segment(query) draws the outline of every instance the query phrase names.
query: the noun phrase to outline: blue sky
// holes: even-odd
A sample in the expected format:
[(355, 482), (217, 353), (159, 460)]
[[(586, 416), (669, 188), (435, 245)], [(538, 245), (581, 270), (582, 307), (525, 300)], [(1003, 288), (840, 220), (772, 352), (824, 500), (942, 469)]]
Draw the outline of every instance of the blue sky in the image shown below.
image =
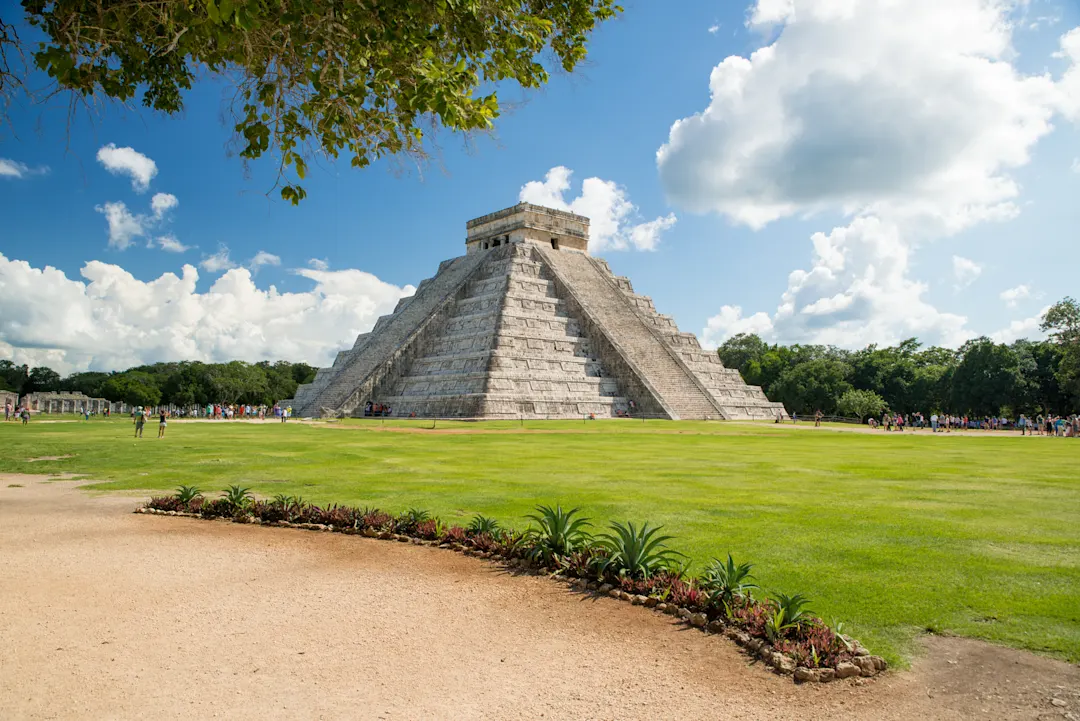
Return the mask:
[[(835, 15), (836, 2), (772, 0), (741, 4), (684, 0), (678, 3), (626, 2), (624, 15), (596, 32), (587, 63), (572, 76), (558, 75), (540, 92), (503, 91), (503, 101), (525, 101), (498, 120), (496, 134), (471, 139), (440, 133), (441, 161), (399, 172), (384, 162), (362, 171), (322, 160), (306, 182), (309, 197), (297, 208), (266, 194), (273, 184), (272, 161), (256, 161), (247, 169), (227, 152), (229, 125), (223, 121), (225, 85), (206, 81), (186, 96), (186, 111), (175, 118), (112, 107), (68, 125), (64, 105), (18, 107), (0, 134), (0, 261), (0, 356), (64, 369), (107, 368), (154, 360), (281, 357), (324, 363), (447, 258), (463, 253), (465, 220), (516, 203), (529, 182), (533, 199), (554, 194), (576, 210), (611, 214), (614, 233), (599, 254), (685, 329), (711, 345), (743, 329), (783, 342), (889, 343), (912, 335), (953, 346), (974, 335), (1033, 336), (1041, 308), (1078, 289), (1080, 206), (1080, 81), (1071, 70), (1080, 59), (1062, 51), (1061, 39), (1080, 24), (1076, 2), (967, 0), (906, 3), (904, 16), (921, 27), (904, 27), (883, 2), (854, 2), (852, 13)], [(146, 156), (157, 169), (144, 192), (136, 192), (131, 175), (109, 173), (97, 156), (108, 143)], [(123, 250), (110, 246), (104, 204), (122, 202), (145, 231)], [(662, 219), (641, 251), (628, 241), (637, 226)], [(178, 202), (155, 222), (150, 205), (155, 194), (170, 194)], [(234, 270), (204, 262), (227, 247)], [(171, 236), (188, 251), (168, 252), (154, 239)], [(570, 187), (560, 193), (551, 183), (567, 174), (571, 170)], [(258, 252), (273, 262), (247, 268)], [(583, 198), (581, 181), (600, 178)]]

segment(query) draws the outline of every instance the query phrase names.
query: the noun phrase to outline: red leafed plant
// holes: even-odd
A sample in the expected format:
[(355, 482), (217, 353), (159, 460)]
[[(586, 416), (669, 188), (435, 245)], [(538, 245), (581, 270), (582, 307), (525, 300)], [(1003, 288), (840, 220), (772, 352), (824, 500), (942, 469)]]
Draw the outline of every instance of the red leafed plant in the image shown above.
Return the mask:
[(758, 601), (754, 600), (732, 610), (732, 619), (738, 623), (749, 634), (756, 637), (767, 638), (765, 629), (774, 611), (774, 606), (771, 601)]
[(455, 525), (446, 529), (442, 535), (441, 540), (448, 543), (461, 543), (465, 541), (467, 537), (465, 529), (460, 526)]
[(361, 522), (363, 527), (378, 531), (389, 530), (393, 523), (393, 518), (390, 514), (377, 510), (370, 510), (362, 515)]
[(807, 623), (800, 625), (794, 638), (782, 640), (775, 644), (777, 650), (790, 655), (798, 665), (812, 668), (817, 667), (834, 667), (840, 662), (850, 660), (852, 654), (844, 643), (840, 640), (835, 631), (819, 619), (814, 618)]
[(430, 519), (419, 522), (416, 526), (414, 533), (416, 537), (426, 540), (436, 540), (439, 536), (439, 525), (437, 520), (433, 519)]
[(184, 503), (174, 496), (163, 496), (159, 497), (153, 497), (147, 505), (148, 507), (159, 510), (168, 511), (181, 511), (186, 510)]
[(499, 550), (501, 546), (500, 542), (487, 533), (481, 533), (471, 537), (471, 543), (473, 547), (482, 552), (490, 552)]
[(704, 608), (708, 602), (708, 594), (694, 584), (693, 580), (671, 577), (669, 581), (670, 592), (667, 601), (678, 606), (693, 609)]

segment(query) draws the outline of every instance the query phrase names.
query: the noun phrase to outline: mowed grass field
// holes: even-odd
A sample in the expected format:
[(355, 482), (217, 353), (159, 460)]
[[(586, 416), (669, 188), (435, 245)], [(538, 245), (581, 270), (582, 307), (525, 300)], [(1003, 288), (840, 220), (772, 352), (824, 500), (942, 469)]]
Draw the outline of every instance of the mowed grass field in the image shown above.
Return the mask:
[[(449, 521), (463, 522), (480, 512), (522, 529), (537, 502), (580, 506), (599, 529), (609, 520), (650, 521), (677, 537), (670, 545), (692, 558), (695, 568), (730, 551), (738, 561), (752, 561), (762, 589), (809, 595), (812, 609), (827, 621), (842, 620), (845, 628), (893, 663), (904, 666), (915, 651), (914, 638), (927, 630), (976, 637), (1080, 662), (1080, 440), (1003, 435), (951, 436), (923, 432), (861, 434), (773, 425), (648, 421), (445, 423), (367, 420), (322, 424), (170, 421), (167, 439), (156, 440), (157, 423), (147, 423), (145, 438), (135, 441), (128, 419), (46, 423), (36, 419), (27, 426), (0, 423), (0, 468), (17, 473), (76, 473), (104, 481), (93, 489), (168, 491), (180, 484), (196, 484), (210, 495), (235, 482), (264, 495), (298, 494), (313, 502), (377, 506), (395, 512), (418, 506)], [(64, 460), (29, 462), (33, 457), (72, 455)]]

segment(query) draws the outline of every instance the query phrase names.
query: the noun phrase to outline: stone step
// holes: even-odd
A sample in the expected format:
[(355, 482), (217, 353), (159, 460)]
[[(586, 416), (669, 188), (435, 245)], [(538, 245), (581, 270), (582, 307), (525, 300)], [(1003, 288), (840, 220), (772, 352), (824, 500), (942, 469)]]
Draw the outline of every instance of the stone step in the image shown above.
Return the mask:
[[(614, 397), (579, 399), (548, 400), (532, 398), (523, 398), (513, 395), (493, 393), (474, 393), (474, 394), (416, 397), (381, 396), (374, 401), (391, 406), (395, 418), (409, 417), (411, 413), (416, 412), (417, 417), (475, 417), (516, 419), (521, 418), (579, 417), (586, 419), (590, 413), (600, 417), (617, 417), (619, 411), (626, 412), (629, 406), (627, 398)], [(362, 416), (362, 406), (353, 415)]]
[(485, 370), (498, 371), (547, 371), (563, 373), (573, 376), (601, 377), (603, 371), (600, 362), (588, 358), (565, 354), (526, 355), (495, 349), (486, 351), (429, 357), (425, 357), (414, 361), (408, 372), (409, 376), (440, 375), (445, 373), (472, 372)]
[(571, 377), (565, 373), (551, 372), (485, 372), (481, 371), (420, 376), (408, 376), (400, 379), (393, 384), (390, 393), (395, 396), (461, 395), (485, 391), (516, 394), (523, 397), (569, 399), (618, 396), (618, 386), (615, 378)]

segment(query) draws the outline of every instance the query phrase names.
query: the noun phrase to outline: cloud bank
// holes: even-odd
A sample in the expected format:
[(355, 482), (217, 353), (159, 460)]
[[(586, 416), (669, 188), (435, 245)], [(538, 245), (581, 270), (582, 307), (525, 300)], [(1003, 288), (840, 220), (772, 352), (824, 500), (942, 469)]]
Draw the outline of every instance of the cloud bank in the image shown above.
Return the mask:
[(32, 365), (47, 365), (64, 374), (80, 370), (111, 370), (160, 361), (198, 360), (207, 361), (286, 359), (326, 366), (339, 350), (352, 344), (358, 334), (370, 330), (378, 316), (391, 312), (400, 298), (414, 292), (413, 286), (398, 287), (360, 270), (322, 271), (304, 268), (294, 272), (312, 281), (313, 287), (306, 292), (281, 293), (272, 285), (265, 289), (257, 287), (249, 270), (237, 267), (223, 274), (204, 294), (196, 291), (197, 269), (185, 263), (179, 275), (168, 272), (149, 282), (140, 281), (118, 265), (88, 261), (80, 271), (81, 279), (72, 279), (53, 267), (37, 268), (0, 254), (0, 357)]
[[(749, 26), (776, 39), (748, 56), (729, 56), (711, 71), (709, 104), (703, 111), (675, 121), (656, 159), (668, 200), (689, 211), (721, 215), (756, 230), (785, 217), (811, 218), (820, 213), (842, 214), (848, 223), (813, 235), (810, 269), (793, 271), (775, 313), (745, 316), (740, 308), (725, 305), (703, 331), (703, 341), (714, 344), (749, 326), (785, 342), (833, 342), (849, 346), (894, 342), (914, 334), (929, 342), (955, 344), (971, 334), (963, 317), (937, 310), (924, 298), (929, 286), (910, 277), (910, 256), (920, 243), (959, 232), (979, 223), (1015, 217), (1020, 189), (1011, 172), (1029, 162), (1033, 145), (1052, 131), (1054, 117), (1080, 118), (1080, 27), (1063, 35), (1055, 56), (1062, 72), (1027, 75), (1016, 69), (1012, 38), (1019, 4), (1002, 0), (911, 0), (891, 2), (759, 0), (750, 7)], [(963, 259), (955, 274), (958, 284), (976, 282), (978, 260)]]

